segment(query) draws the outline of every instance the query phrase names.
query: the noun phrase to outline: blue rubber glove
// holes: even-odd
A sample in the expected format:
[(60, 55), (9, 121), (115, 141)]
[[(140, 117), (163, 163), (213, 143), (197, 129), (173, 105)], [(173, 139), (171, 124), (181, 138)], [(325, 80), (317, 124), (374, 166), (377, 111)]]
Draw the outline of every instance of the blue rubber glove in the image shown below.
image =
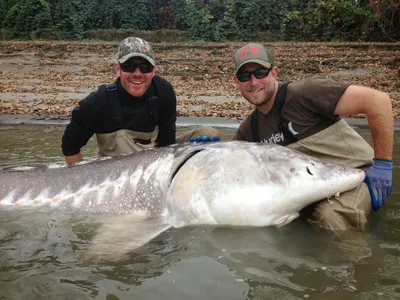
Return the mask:
[(393, 182), (392, 178), (393, 178), (392, 172), (393, 166), (393, 160), (374, 159), (374, 163), (370, 168), (366, 170), (366, 174), (365, 181), (368, 187), (371, 196), (372, 204), (374, 211), (378, 211), (385, 203), (385, 202), (392, 193)]
[(189, 142), (194, 143), (200, 143), (213, 142), (220, 141), (219, 137), (218, 136), (214, 136), (212, 139), (208, 136), (198, 136), (195, 138), (191, 138), (190, 137)]

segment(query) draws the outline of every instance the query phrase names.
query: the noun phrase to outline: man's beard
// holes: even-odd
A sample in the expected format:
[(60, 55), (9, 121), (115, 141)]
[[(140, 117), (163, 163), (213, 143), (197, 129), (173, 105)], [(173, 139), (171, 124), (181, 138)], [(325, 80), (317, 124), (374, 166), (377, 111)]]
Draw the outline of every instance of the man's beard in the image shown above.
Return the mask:
[[(275, 91), (274, 86), (275, 88), (275, 83), (274, 81), (270, 81), (272, 82), (268, 85), (270, 86), (265, 86), (264, 89), (265, 91), (267, 88), (267, 92), (264, 98), (260, 103), (256, 104), (251, 101), (251, 99), (247, 98), (246, 99), (249, 103), (254, 105), (257, 107), (263, 106), (270, 102), (273, 96)], [(247, 90), (249, 91), (254, 90), (252, 89)], [(255, 88), (253, 89), (255, 90)]]
[(274, 91), (270, 89), (271, 90), (268, 90), (266, 95), (264, 99), (261, 103), (255, 105), (256, 107), (263, 106), (270, 102), (274, 93)]

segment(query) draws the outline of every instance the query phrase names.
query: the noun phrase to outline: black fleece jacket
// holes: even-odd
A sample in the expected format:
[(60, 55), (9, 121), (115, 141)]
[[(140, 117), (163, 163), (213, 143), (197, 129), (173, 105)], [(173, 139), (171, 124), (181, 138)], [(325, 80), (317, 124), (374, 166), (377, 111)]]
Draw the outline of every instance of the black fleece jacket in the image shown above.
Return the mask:
[[(165, 146), (175, 143), (176, 125), (176, 97), (171, 84), (164, 79), (158, 76), (154, 76), (150, 87), (142, 97), (132, 97), (122, 86), (119, 77), (115, 82), (118, 89), (118, 96), (125, 125), (124, 128), (142, 132), (153, 132), (157, 123), (159, 127), (159, 133), (157, 139), (158, 146)], [(79, 105), (73, 109), (71, 119), (64, 132), (62, 139), (62, 151), (65, 156), (71, 156), (79, 153), (81, 149), (95, 133), (110, 133), (118, 130), (116, 118), (111, 100), (106, 89), (106, 85), (102, 85), (98, 89), (79, 102)], [(155, 96), (158, 96), (157, 105), (158, 116), (156, 121), (151, 117), (148, 99)]]

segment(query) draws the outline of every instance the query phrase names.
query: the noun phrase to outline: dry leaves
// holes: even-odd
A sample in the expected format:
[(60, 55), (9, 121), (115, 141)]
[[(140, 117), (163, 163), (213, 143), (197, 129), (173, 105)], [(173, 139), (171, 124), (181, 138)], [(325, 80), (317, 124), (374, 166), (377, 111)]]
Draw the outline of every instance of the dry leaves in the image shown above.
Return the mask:
[[(115, 81), (113, 61), (119, 43), (101, 42), (0, 42), (0, 114), (29, 114), (59, 118), (66, 118), (78, 101), (102, 84)], [(244, 43), (207, 43), (191, 44), (187, 43), (167, 44), (153, 44), (159, 74), (171, 82), (178, 97), (178, 110), (180, 116), (199, 116), (226, 117), (241, 120), (251, 111), (251, 107), (240, 95), (233, 81), (234, 64), (233, 59), (235, 51)], [(300, 79), (319, 74), (329, 75), (344, 82), (369, 86), (389, 93), (393, 104), (394, 117), (400, 118), (400, 43), (306, 43), (286, 42), (265, 44), (275, 55), (275, 62), (280, 71), (279, 79), (283, 81)]]

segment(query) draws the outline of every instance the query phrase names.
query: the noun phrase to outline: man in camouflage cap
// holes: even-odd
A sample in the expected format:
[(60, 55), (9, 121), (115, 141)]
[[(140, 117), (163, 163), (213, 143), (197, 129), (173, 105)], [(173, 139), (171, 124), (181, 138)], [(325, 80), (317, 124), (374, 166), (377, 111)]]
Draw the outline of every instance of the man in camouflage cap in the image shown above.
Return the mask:
[[(394, 126), (391, 101), (387, 94), (370, 88), (352, 84), (342, 83), (336, 80), (322, 76), (317, 76), (284, 83), (278, 81), (278, 69), (270, 52), (262, 44), (250, 43), (237, 50), (235, 54), (235, 69), (234, 80), (244, 98), (256, 108), (240, 125), (234, 139), (239, 140), (280, 144), (331, 162), (366, 169), (366, 180), (356, 188), (329, 200), (323, 200), (310, 210), (309, 222), (317, 227), (328, 229), (338, 233), (350, 230), (365, 231), (368, 217), (372, 210), (377, 211), (382, 207), (391, 194), (393, 185), (392, 174), (393, 163), (392, 159)], [(356, 114), (366, 114), (373, 139), (373, 148), (340, 116)]]
[(155, 58), (153, 52), (149, 43), (142, 39), (137, 37), (128, 37), (121, 42), (118, 49), (118, 60), (115, 64), (115, 69), (117, 74), (120, 78), (122, 85), (129, 94), (136, 97), (141, 97), (149, 88), (155, 74)]
[(81, 149), (95, 133), (100, 156), (114, 156), (124, 153), (129, 153), (162, 146), (170, 145), (176, 142), (184, 142), (196, 136), (218, 136), (218, 131), (210, 127), (205, 127), (191, 131), (180, 137), (175, 138), (176, 128), (176, 97), (171, 84), (166, 80), (155, 74), (156, 70), (155, 56), (149, 43), (138, 37), (128, 37), (121, 42), (118, 49), (117, 60), (114, 64), (115, 71), (118, 77), (114, 83), (100, 86), (97, 91), (92, 93), (78, 103), (80, 104), (72, 111), (71, 121), (67, 126), (62, 139), (62, 150), (67, 164), (73, 164), (83, 159)]

